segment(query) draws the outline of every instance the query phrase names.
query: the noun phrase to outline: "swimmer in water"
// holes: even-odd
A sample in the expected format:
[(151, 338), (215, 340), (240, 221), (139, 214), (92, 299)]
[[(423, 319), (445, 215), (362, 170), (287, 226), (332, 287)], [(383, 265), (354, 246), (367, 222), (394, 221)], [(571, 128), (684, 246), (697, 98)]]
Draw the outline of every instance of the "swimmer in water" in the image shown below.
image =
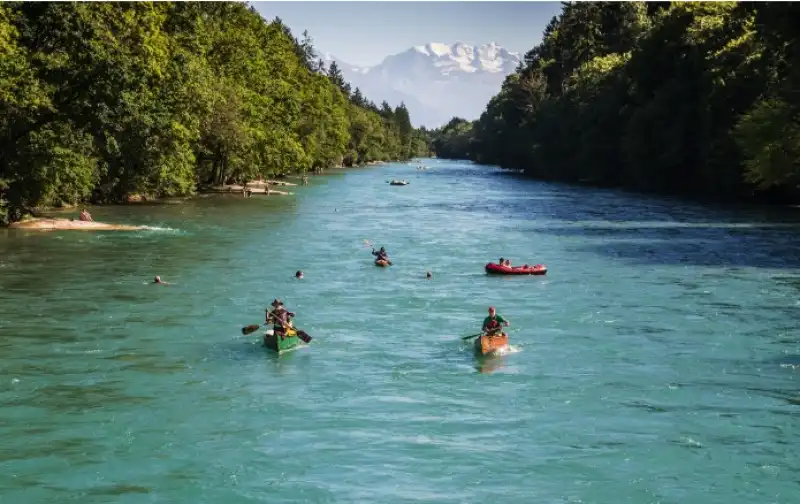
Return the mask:
[(298, 270), (295, 275), (297, 279), (301, 279), (304, 278), (303, 272), (299, 270)]
[(426, 278), (429, 279), (433, 278), (432, 277), (432, 274), (429, 270), (426, 274)]

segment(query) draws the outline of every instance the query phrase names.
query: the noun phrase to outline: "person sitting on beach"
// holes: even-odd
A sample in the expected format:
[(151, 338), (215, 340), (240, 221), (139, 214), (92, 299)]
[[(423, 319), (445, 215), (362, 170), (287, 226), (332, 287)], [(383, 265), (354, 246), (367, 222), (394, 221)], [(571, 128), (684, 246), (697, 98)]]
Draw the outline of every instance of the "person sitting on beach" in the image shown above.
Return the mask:
[(87, 212), (85, 208), (80, 212), (79, 219), (80, 221), (93, 222), (91, 215)]

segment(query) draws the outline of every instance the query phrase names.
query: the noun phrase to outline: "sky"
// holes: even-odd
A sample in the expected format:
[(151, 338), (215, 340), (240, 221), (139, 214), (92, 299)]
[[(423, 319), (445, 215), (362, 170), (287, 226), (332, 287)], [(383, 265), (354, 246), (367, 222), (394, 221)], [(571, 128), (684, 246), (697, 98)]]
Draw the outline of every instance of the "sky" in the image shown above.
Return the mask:
[(360, 66), (376, 65), (386, 57), (429, 42), (452, 44), (460, 42), (470, 45), (479, 45), (494, 42), (511, 51), (525, 53), (541, 41), (543, 30), (552, 17), (561, 11), (561, 2), (328, 2), (251, 2), (257, 11), (269, 21), (279, 16), (299, 40), (304, 29), (308, 31), (320, 53), (328, 53), (345, 62)]

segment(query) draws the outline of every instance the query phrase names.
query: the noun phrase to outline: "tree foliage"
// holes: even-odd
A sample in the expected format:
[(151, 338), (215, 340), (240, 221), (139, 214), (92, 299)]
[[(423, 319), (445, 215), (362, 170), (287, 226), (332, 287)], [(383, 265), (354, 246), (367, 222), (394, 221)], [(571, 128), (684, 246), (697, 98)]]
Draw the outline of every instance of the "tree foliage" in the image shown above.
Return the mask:
[(734, 200), (763, 196), (774, 199), (800, 199), (800, 50), (800, 8), (791, 3), (689, 2), (636, 2), (569, 2), (545, 29), (542, 43), (527, 53), (519, 69), (508, 77), (481, 117), (471, 124), (457, 118), (432, 134), (432, 148), (439, 156), (461, 158), (523, 170), (536, 177), (628, 187), (639, 190), (677, 193)]
[(279, 18), (267, 23), (247, 4), (220, 2), (48, 3), (6, 2), (0, 4), (0, 220), (16, 220), (32, 207), (71, 204), (87, 200), (117, 202), (134, 193), (161, 196), (192, 194), (199, 185), (236, 181), (381, 160), (404, 159), (426, 153), (426, 142), (413, 142), (420, 134), (412, 128), (404, 105), (390, 117), (348, 85), (333, 64), (327, 71), (314, 57), (313, 41), (307, 31), (299, 41)]

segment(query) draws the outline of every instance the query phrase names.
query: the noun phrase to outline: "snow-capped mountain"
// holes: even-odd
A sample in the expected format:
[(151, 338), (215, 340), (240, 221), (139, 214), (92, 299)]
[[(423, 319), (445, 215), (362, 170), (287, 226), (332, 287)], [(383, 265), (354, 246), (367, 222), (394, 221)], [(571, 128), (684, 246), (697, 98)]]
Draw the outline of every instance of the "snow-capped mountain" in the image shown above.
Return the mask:
[(345, 78), (353, 87), (359, 87), (364, 95), (378, 104), (384, 100), (396, 107), (403, 100), (410, 112), (412, 123), (416, 126), (439, 127), (455, 116), (471, 120), (479, 117), (489, 100), (498, 93), (504, 78), (515, 70), (521, 59), (519, 53), (510, 52), (495, 43), (473, 46), (459, 42), (452, 45), (430, 43), (413, 47), (403, 52), (386, 57), (380, 64), (369, 67), (358, 67), (342, 61), (329, 54), (320, 55), (328, 67), (334, 60)]

